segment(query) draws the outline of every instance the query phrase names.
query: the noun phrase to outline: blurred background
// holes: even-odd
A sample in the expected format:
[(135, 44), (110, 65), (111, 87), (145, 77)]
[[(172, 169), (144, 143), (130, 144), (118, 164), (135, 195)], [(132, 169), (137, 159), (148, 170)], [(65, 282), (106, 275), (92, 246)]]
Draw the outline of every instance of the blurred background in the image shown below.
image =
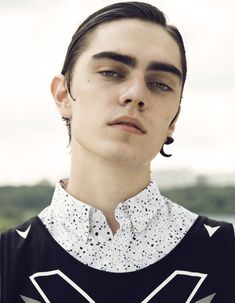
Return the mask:
[[(68, 45), (77, 27), (89, 14), (102, 7), (118, 1), (98, 0), (86, 0), (83, 4), (77, 0), (20, 0), (0, 0), (0, 37), (1, 41), (0, 54), (0, 102), (1, 106), (0, 115), (0, 231), (28, 218), (50, 203), (55, 184), (61, 178), (68, 177), (70, 156), (69, 154), (67, 130), (56, 108), (50, 93), (50, 83), (53, 76), (60, 73)], [(197, 0), (160, 0), (158, 1), (145, 1), (159, 7), (166, 15), (169, 23), (177, 26), (183, 36), (187, 53), (188, 67), (188, 75), (183, 97), (181, 113), (174, 136), (175, 140), (174, 144), (166, 148), (166, 152), (174, 154), (169, 160), (158, 155), (152, 164), (152, 177), (157, 180), (161, 190), (173, 200), (195, 211), (226, 219), (235, 222), (235, 205), (234, 201), (235, 185), (235, 143), (234, 139), (235, 101), (235, 30), (235, 21), (234, 17), (235, 5), (234, 0)]]

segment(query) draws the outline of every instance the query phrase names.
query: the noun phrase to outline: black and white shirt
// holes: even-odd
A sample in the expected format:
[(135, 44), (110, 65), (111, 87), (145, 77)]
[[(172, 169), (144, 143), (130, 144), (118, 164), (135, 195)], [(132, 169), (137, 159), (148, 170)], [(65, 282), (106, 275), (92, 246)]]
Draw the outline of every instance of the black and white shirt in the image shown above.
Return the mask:
[(97, 269), (114, 272), (124, 272), (133, 271), (147, 266), (161, 259), (174, 249), (184, 236), (195, 221), (197, 217), (197, 215), (170, 201), (161, 195), (155, 181), (151, 181), (149, 185), (142, 191), (135, 196), (125, 201), (119, 203), (115, 211), (115, 215), (116, 219), (121, 226), (114, 236), (101, 210), (92, 207), (76, 199), (66, 192), (68, 178), (57, 182), (51, 205), (42, 211), (39, 215), (39, 217), (55, 240), (69, 253), (74, 257), (83, 263)]
[(73, 303), (149, 303), (226, 303), (235, 302), (235, 249), (234, 228), (232, 224), (213, 220), (197, 215), (170, 201), (161, 195), (155, 182), (151, 181), (145, 189), (135, 196), (119, 204), (114, 212), (120, 227), (114, 237), (102, 212), (70, 196), (66, 191), (67, 179), (57, 182), (51, 205), (45, 209), (37, 216), (17, 227), (9, 230), (2, 234), (0, 238), (0, 303), (32, 302), (59, 303), (66, 302)]

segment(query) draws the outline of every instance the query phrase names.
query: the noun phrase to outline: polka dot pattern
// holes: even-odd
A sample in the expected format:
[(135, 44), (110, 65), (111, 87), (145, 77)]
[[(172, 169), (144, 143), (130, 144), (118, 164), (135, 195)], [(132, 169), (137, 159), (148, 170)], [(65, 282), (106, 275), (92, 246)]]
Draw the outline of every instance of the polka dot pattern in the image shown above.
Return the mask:
[(41, 220), (55, 240), (70, 254), (79, 261), (91, 267), (101, 270), (112, 272), (129, 272), (144, 268), (160, 260), (176, 247), (192, 225), (198, 216), (161, 195), (155, 181), (151, 181), (145, 189), (136, 195), (126, 200), (119, 203), (115, 211), (115, 217), (120, 226), (114, 236), (102, 211), (74, 198), (65, 190), (69, 179), (62, 179), (56, 185), (51, 204), (38, 215)]

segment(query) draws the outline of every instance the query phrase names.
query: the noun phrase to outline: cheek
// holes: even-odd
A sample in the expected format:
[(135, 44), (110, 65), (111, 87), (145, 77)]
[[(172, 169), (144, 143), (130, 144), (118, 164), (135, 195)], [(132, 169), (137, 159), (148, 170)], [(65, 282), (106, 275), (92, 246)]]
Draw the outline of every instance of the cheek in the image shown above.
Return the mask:
[(159, 134), (160, 132), (164, 132), (164, 130), (167, 130), (170, 124), (173, 119), (174, 114), (171, 112), (165, 113), (167, 112), (162, 112), (164, 113), (159, 113), (154, 116), (152, 121), (156, 132)]
[(178, 111), (179, 105), (175, 105), (174, 108), (169, 109), (167, 112), (166, 114), (165, 112), (165, 121), (163, 121), (167, 124), (166, 125), (170, 126), (170, 125), (176, 116)]
[(104, 110), (98, 103), (96, 99), (96, 96), (92, 96), (88, 94), (82, 93), (79, 95), (84, 97), (83, 98), (79, 98), (76, 102), (77, 102), (73, 109), (72, 121), (73, 127), (73, 132), (80, 138), (86, 138), (84, 137), (90, 138), (96, 136), (100, 127), (103, 122)]

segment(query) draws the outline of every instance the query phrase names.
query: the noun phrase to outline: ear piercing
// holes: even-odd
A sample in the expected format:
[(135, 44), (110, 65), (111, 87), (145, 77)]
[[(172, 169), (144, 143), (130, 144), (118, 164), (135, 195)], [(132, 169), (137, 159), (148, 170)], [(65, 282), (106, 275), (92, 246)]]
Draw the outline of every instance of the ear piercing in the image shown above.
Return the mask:
[(173, 155), (171, 154), (166, 154), (163, 149), (165, 144), (168, 145), (173, 143), (174, 141), (175, 140), (171, 137), (167, 137), (167, 138), (162, 147), (161, 148), (160, 152), (162, 156), (166, 157), (170, 157)]

